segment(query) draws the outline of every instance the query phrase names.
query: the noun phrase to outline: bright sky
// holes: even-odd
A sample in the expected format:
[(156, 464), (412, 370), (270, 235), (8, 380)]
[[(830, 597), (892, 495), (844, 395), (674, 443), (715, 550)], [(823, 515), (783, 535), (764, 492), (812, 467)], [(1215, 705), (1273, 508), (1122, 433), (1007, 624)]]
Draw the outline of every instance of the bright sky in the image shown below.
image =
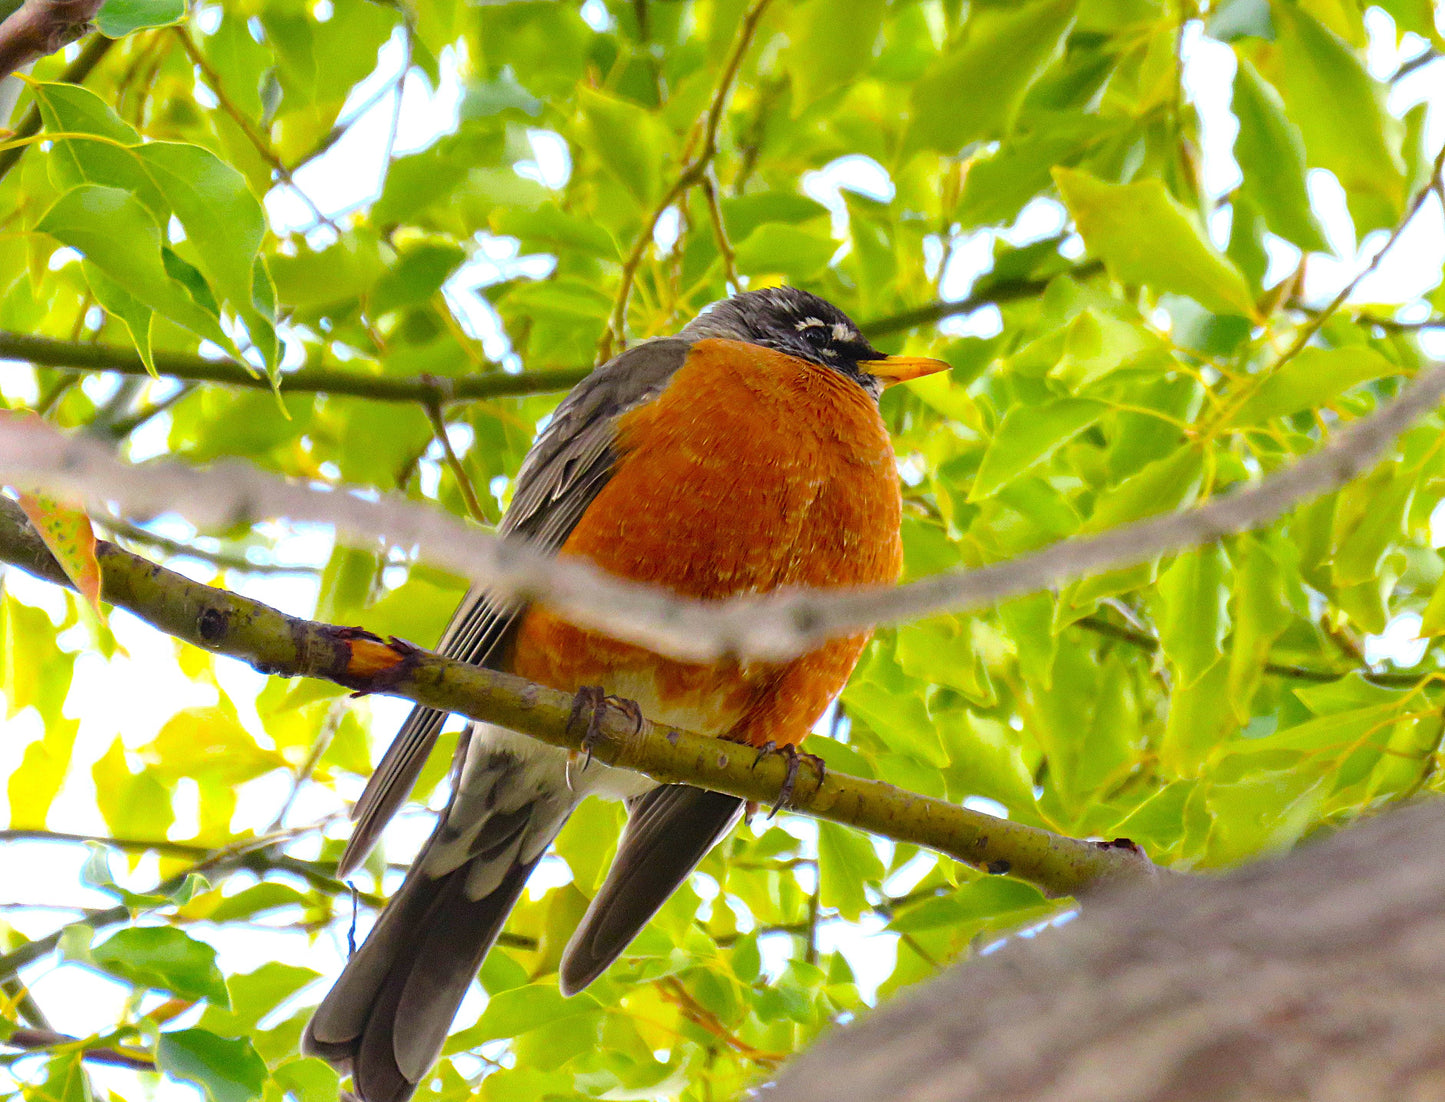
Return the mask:
[[(82, 719), (69, 783), (50, 812), (55, 829), (103, 834), (88, 769), (120, 733), (133, 748), (146, 742), (181, 707), (214, 703), (213, 693), (181, 676), (174, 659), (175, 643), (119, 610), (110, 621), (125, 652), (108, 662), (84, 652), (79, 659), (66, 713)], [(44, 935), (86, 907), (107, 906), (113, 901), (80, 882), (83, 848), (50, 844), (9, 844), (3, 850), (7, 874), (0, 890), (0, 915), (32, 936)], [(383, 94), (328, 154), (298, 173), (298, 183), (327, 214), (339, 215), (370, 201), (378, 191), (396, 101)], [(1229, 48), (1204, 37), (1194, 23), (1185, 36), (1186, 92), (1203, 117), (1203, 175), (1211, 196), (1224, 196), (1240, 176), (1230, 152), (1235, 128), (1227, 107), (1234, 60)], [(61, 1030), (82, 1035), (115, 1023), (128, 989), (83, 969), (45, 960), (24, 975)], [(551, 259), (519, 256), (515, 240), (483, 237), (474, 257), (447, 285), (447, 298), (494, 358), (508, 352), (497, 319), (477, 288), (517, 274), (543, 275)], [(1427, 206), (1407, 239), (1356, 292), (1359, 301), (1406, 301), (1434, 286), (1445, 263), (1445, 227), (1438, 205)], [(281, 959), (334, 975), (346, 950), (340, 929), (312, 946), (302, 933), (230, 929), (214, 939), (224, 971), (245, 971)], [(1338, 186), (1327, 173), (1315, 172), (1310, 181), (1311, 198), (1341, 258), (1313, 258), (1305, 287), (1310, 300), (1325, 302), (1363, 267), (1385, 236), (1376, 234), (1355, 248)], [(1059, 204), (1038, 199), (1005, 231), (980, 231), (954, 251), (942, 281), (945, 298), (964, 298), (977, 276), (989, 268), (996, 235), (1016, 245), (1056, 233), (1065, 225)], [(455, 126), (461, 91), (453, 65), (444, 57), (442, 82), (434, 92), (413, 74), (404, 81), (396, 153), (420, 149)], [(840, 235), (847, 217), (839, 189), (847, 188), (886, 201), (894, 191), (885, 169), (865, 157), (842, 158), (803, 181), (806, 191), (831, 208)], [(844, 947), (868, 990), (892, 969), (894, 940), (876, 920), (858, 925), (838, 924), (826, 929), (823, 948)], [(1445, 62), (1436, 61), (1398, 83), (1388, 102), (1397, 115), (1421, 100), (1432, 102), (1427, 146), (1436, 149), (1445, 141)], [(232, 577), (243, 593), (303, 616), (314, 610), (317, 580), (304, 575)], [(330, 554), (331, 538), (324, 530), (278, 526), (277, 559), (320, 568)], [(1390, 20), (1375, 10), (1368, 17), (1371, 71), (1385, 77), (1425, 45), (1416, 39), (1395, 50)], [(242, 789), (237, 821), (269, 822), (290, 790), (285, 778), (258, 780)], [(320, 245), (331, 231), (316, 226), (308, 207), (282, 187), (265, 200), (276, 232), (309, 231)], [(563, 141), (540, 130), (533, 138), (535, 161), (522, 170), (556, 188), (571, 169)], [(33, 711), (6, 722), (0, 737), (0, 775), (10, 775), (41, 725)], [(241, 663), (222, 660), (217, 675), (253, 731), (260, 723), (245, 710), (264, 680)], [(1402, 617), (1369, 645), (1371, 658), (1411, 662), (1418, 619)], [(382, 49), (377, 70), (352, 94), (348, 113), (396, 81), (403, 50), (396, 39)], [(18, 599), (49, 609), (58, 623), (64, 603), (57, 590), (9, 570), (4, 582)], [(356, 706), (372, 714), (374, 740), (383, 746), (408, 706), (373, 698)], [(1001, 324), (995, 308), (945, 323), (951, 333), (989, 335)], [(290, 822), (304, 823), (336, 809), (323, 793), (311, 790), (294, 809)], [(133, 1073), (94, 1067), (95, 1082), (136, 1098)], [(165, 420), (157, 417), (135, 443), (140, 455), (164, 450)], [(1272, 248), (1272, 278), (1293, 270), (1299, 257), (1292, 246), (1276, 241)], [(164, 1080), (155, 1095), (164, 1102), (197, 1097), (189, 1086)], [(185, 838), (194, 826), (194, 810), (182, 792), (174, 837)], [(123, 883), (142, 890), (155, 882), (154, 861), (147, 859)], [(418, 844), (429, 828), (426, 816), (411, 815), (397, 831)], [(790, 949), (784, 937), (770, 946), (768, 964), (779, 967)], [(1430, 353), (1445, 358), (1445, 333), (1423, 336)], [(545, 887), (567, 877), (560, 863), (534, 880)], [(172, 521), (160, 526), (168, 536), (192, 540), (188, 526)], [(808, 821), (784, 816), (781, 821), (804, 838), (812, 836)], [(605, 22), (607, 14), (598, 0), (587, 0), (584, 17)], [(658, 241), (666, 247), (677, 224), (663, 220)], [(1228, 232), (1226, 215), (1210, 229), (1221, 245)], [(85, 629), (75, 628), (68, 642), (81, 647)], [(889, 889), (908, 890), (907, 869)], [(464, 1015), (479, 1009), (481, 997), (474, 991)], [(195, 575), (210, 580), (209, 567), (191, 563)], [(33, 1073), (34, 1062), (21, 1061), (21, 1073)]]

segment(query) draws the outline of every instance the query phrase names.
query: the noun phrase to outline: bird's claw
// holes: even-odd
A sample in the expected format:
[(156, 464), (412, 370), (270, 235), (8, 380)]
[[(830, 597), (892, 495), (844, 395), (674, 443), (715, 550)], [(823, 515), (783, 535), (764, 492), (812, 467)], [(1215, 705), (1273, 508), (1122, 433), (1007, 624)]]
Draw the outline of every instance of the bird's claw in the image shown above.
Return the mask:
[(585, 722), (580, 739), (580, 748), (584, 752), (583, 771), (591, 764), (594, 746), (601, 740), (606, 709), (610, 706), (621, 712), (632, 725), (632, 734), (640, 731), (644, 718), (640, 706), (631, 699), (607, 695), (601, 686), (584, 686), (576, 692), (567, 725), (569, 733), (574, 731)]
[(796, 789), (796, 785), (800, 764), (805, 761), (817, 772), (817, 787), (821, 788), (826, 775), (826, 767), (822, 759), (814, 754), (798, 751), (794, 745), (788, 743), (779, 748), (772, 740), (768, 740), (759, 750), (753, 764), (753, 768), (765, 758), (774, 754), (780, 754), (787, 759), (785, 776), (777, 800), (772, 807), (767, 818), (772, 819), (784, 806), (790, 806)]

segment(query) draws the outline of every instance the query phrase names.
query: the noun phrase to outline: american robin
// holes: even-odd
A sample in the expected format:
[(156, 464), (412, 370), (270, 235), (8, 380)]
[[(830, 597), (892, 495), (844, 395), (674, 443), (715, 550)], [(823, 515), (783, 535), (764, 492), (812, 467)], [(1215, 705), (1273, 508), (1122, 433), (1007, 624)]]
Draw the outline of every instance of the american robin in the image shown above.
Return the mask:
[[(894, 453), (876, 403), (885, 385), (947, 368), (938, 360), (881, 355), (837, 307), (800, 289), (778, 288), (740, 294), (710, 307), (675, 336), (640, 343), (597, 369), (566, 397), (522, 464), (501, 532), (589, 560), (607, 571), (702, 600), (797, 586), (842, 587), (894, 582), (901, 569), (900, 496)], [(452, 798), (405, 880), (310, 1021), (302, 1048), (350, 1072), (363, 1102), (402, 1102), (436, 1060), (459, 1004), (534, 868), (577, 804), (590, 793), (628, 800), (629, 816), (613, 865), (562, 955), (559, 981), (563, 993), (577, 993), (607, 968), (743, 812), (740, 799), (593, 763), (584, 768), (558, 749), (496, 727), (474, 723), (459, 745)], [(651, 719), (761, 748), (796, 747), (844, 684), (866, 643), (868, 632), (837, 639), (784, 663), (684, 663), (573, 625), (539, 604), (508, 603), (478, 587), (459, 607), (439, 646), (443, 653), (572, 692), (601, 692), (633, 702)], [(357, 825), (340, 865), (342, 876), (357, 867), (410, 790), (446, 717), (418, 706), (407, 719), (354, 809)]]

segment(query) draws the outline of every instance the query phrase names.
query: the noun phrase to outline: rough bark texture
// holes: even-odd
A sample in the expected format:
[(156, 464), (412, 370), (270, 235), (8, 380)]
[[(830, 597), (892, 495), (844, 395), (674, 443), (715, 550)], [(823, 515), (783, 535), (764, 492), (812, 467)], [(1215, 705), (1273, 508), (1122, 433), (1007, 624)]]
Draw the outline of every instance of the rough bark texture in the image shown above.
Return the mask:
[(0, 24), (0, 77), (7, 76), (32, 61), (61, 49), (87, 32), (101, 4), (101, 0), (27, 0)]
[(1263, 862), (1219, 881), (1172, 880), (1096, 898), (1074, 923), (959, 965), (855, 1026), (839, 1029), (792, 1064), (764, 1097), (770, 1102), (835, 1102), (840, 1099), (944, 1102), (1436, 1102), (1445, 1098), (1445, 805), (1437, 802), (1388, 814), (1280, 860)]

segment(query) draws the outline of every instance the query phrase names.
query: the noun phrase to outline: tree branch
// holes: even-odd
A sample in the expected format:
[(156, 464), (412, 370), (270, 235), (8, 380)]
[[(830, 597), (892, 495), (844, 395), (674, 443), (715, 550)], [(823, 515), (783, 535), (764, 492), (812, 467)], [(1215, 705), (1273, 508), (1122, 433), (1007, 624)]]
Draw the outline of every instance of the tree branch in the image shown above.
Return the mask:
[[(1437, 671), (1437, 668), (1381, 673), (1359, 665), (1335, 670), (1268, 661), (1261, 668), (1266, 675), (1315, 683), (1325, 683), (1337, 681), (1351, 674), (1357, 674), (1367, 682), (1384, 687), (1408, 688), (1417, 684), (1424, 678)], [(1161, 646), (1158, 640), (1147, 633), (1113, 623), (1096, 615), (1089, 615), (1074, 621), (1072, 626), (1127, 643), (1150, 654), (1157, 653)]]
[[(12, 1031), (0, 1044), (24, 1051), (44, 1051), (58, 1049), (70, 1049), (84, 1044), (80, 1038), (46, 1029), (19, 1028)], [(82, 1058), (90, 1062), (148, 1071), (156, 1070), (155, 1060), (147, 1053), (135, 1049), (116, 1047), (83, 1047)]]
[(1267, 524), (1301, 502), (1338, 488), (1369, 468), (1394, 439), (1445, 396), (1445, 365), (1423, 371), (1395, 398), (1339, 433), (1325, 447), (1246, 488), (1215, 497), (1203, 506), (1060, 542), (1031, 555), (971, 570), (947, 571), (903, 586), (831, 591), (799, 590), (708, 603), (680, 598), (666, 591), (609, 576), (576, 559), (550, 557), (526, 545), (475, 531), (451, 515), (392, 496), (364, 496), (349, 490), (287, 482), (233, 461), (203, 471), (172, 461), (135, 467), (118, 460), (107, 446), (81, 436), (64, 436), (33, 416), (0, 418), (0, 483), (66, 497), (81, 497), (100, 507), (114, 501), (130, 513), (177, 511), (201, 527), (228, 526), (263, 515), (333, 525), (342, 537), (417, 547), (425, 559), (487, 586), (505, 599), (541, 600), (581, 625), (692, 662), (732, 657), (776, 661), (804, 652), (826, 640), (880, 624), (897, 624), (944, 612), (961, 613), (1094, 574), (1140, 564)]
[[(588, 374), (591, 368), (565, 368), (508, 374), (499, 370), (453, 378), (425, 375), (405, 379), (312, 365), (281, 373), (277, 382), (280, 392), (317, 392), (397, 402), (446, 403), (463, 400), (534, 394), (569, 389)], [(71, 371), (107, 371), (140, 376), (150, 374), (132, 347), (73, 342), (0, 330), (0, 358), (27, 361), (36, 365)], [(231, 359), (209, 359), (198, 355), (157, 350), (153, 355), (159, 376), (192, 381), (211, 382), (251, 389), (272, 390), (269, 379)]]
[[(573, 695), (421, 650), (398, 640), (385, 642), (365, 631), (292, 618), (262, 603), (197, 583), (104, 542), (97, 544), (105, 601), (126, 609), (165, 632), (211, 651), (245, 660), (263, 673), (326, 679), (357, 691), (400, 696), (439, 710), (497, 724), (559, 747), (580, 750), (585, 732), (573, 720)], [(1077, 893), (1107, 879), (1144, 874), (1154, 868), (1133, 846), (1077, 841), (876, 782), (829, 772), (820, 786), (805, 775), (791, 806), (796, 811), (930, 848), (991, 872), (1009, 872), (1057, 894)], [(775, 801), (788, 767), (779, 755), (760, 758), (754, 748), (644, 721), (638, 731), (614, 709), (605, 709), (593, 755), (605, 763), (639, 771), (665, 783), (690, 783), (765, 804)], [(0, 558), (48, 581), (69, 582), (15, 504), (0, 499)]]
[[(279, 388), (283, 393), (317, 392), (392, 402), (416, 402), (424, 405), (567, 390), (593, 370), (585, 366), (535, 370), (510, 375), (497, 370), (452, 378), (427, 375), (400, 377), (364, 374), (358, 371), (306, 365), (279, 375)], [(14, 359), (67, 372), (106, 371), (148, 377), (150, 373), (132, 348), (115, 345), (68, 341), (0, 330), (0, 359)], [(933, 303), (917, 309), (877, 319), (862, 326), (865, 335), (876, 338), (936, 323), (949, 317), (969, 314), (988, 305), (1001, 305), (1041, 295), (1055, 277), (1087, 278), (1102, 270), (1102, 265), (1092, 261), (1046, 279), (1001, 280), (989, 283), (964, 299)], [(194, 382), (207, 382), (252, 389), (271, 390), (268, 378), (231, 359), (212, 359), (186, 353), (158, 351), (153, 355), (158, 376)], [(0, 176), (8, 151), (0, 151)]]
[[(336, 865), (331, 862), (311, 862), (273, 851), (272, 847), (319, 828), (326, 821), (305, 828), (273, 831), (266, 836), (266, 849), (245, 849), (235, 867), (262, 876), (270, 871), (291, 874), (315, 888), (335, 896), (351, 895), (352, 886), (334, 876)], [(103, 846), (130, 853), (150, 852), (192, 858), (202, 862), (213, 861), (219, 851), (212, 847), (163, 839), (120, 838), (33, 829), (0, 829), (0, 842), (55, 842)], [(538, 942), (533, 938), (504, 932), (498, 936), (498, 945), (535, 951)], [(378, 910), (388, 901), (385, 896), (356, 890), (353, 898), (364, 904)], [(106, 925), (124, 918), (95, 921), (96, 916), (111, 915), (113, 911), (91, 911), (86, 921), (90, 926)], [(238, 844), (245, 848), (252, 844), (249, 840)], [(0, 966), (0, 978), (8, 974)], [(7, 904), (13, 906), (30, 906), (25, 904)]]
[(1224, 878), (1183, 878), (1098, 899), (1068, 926), (956, 965), (858, 1022), (834, 1031), (784, 1069), (777, 1083), (758, 1094), (775, 1102), (830, 1102), (843, 1097), (975, 1102), (1308, 1102), (1395, 1102), (1441, 1098), (1441, 1037), (1445, 1035), (1445, 884), (1438, 857), (1445, 842), (1445, 806), (1437, 799), (1383, 815), (1277, 860), (1261, 861)]
[[(280, 867), (279, 861), (293, 860), (280, 855), (267, 861), (263, 852), (290, 840), (306, 830), (288, 830), (274, 835), (245, 839), (216, 851), (179, 873), (160, 882), (146, 894), (157, 896), (170, 896), (181, 888), (190, 876), (226, 874), (243, 869), (257, 870), (259, 863), (268, 867)], [(0, 981), (6, 980), (20, 970), (54, 950), (65, 932), (63, 928), (41, 938), (32, 940), (5, 954), (0, 954)], [(10, 522), (23, 515), (13, 503), (5, 501), (0, 506), (0, 541), (9, 547), (12, 539), (18, 538), (39, 565), (42, 557), (48, 555), (42, 544), (37, 548), (32, 543), (38, 539), (32, 531), (12, 529)], [(134, 916), (131, 903), (121, 903), (111, 907), (92, 911), (73, 924), (96, 930), (130, 920)], [(53, 580), (40, 569), (30, 571), (38, 576)], [(50, 569), (59, 570), (52, 558), (49, 564)]]
[(0, 24), (0, 80), (29, 63), (54, 52), (75, 41), (90, 30), (90, 23), (101, 6), (101, 0), (26, 0), (23, 4)]

